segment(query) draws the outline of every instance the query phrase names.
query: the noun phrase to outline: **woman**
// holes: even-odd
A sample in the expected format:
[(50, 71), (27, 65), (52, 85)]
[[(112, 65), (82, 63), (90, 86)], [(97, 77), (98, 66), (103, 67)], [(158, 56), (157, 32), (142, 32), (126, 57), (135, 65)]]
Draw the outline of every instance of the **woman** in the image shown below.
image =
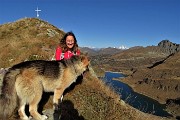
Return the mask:
[(60, 41), (60, 43), (58, 47), (56, 49), (55, 58), (56, 60), (67, 59), (71, 58), (73, 55), (80, 55), (80, 50), (79, 50), (76, 38), (73, 32), (67, 32), (64, 36)]
[[(59, 45), (56, 49), (55, 58), (56, 60), (69, 59), (74, 55), (80, 55), (80, 50), (79, 50), (76, 38), (73, 32), (67, 32), (64, 36), (60, 41)], [(63, 96), (63, 94), (60, 99), (62, 102)]]

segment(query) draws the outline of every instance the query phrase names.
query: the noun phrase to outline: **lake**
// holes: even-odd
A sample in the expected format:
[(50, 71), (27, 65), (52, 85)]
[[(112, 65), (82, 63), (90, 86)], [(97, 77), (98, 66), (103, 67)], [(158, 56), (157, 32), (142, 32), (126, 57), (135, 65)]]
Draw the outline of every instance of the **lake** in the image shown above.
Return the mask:
[(120, 81), (114, 80), (111, 79), (116, 78), (121, 78), (126, 76), (120, 73), (108, 72), (106, 72), (105, 75), (106, 76), (102, 79), (104, 80), (106, 84), (110, 85), (118, 94), (120, 94), (121, 99), (125, 101), (126, 103), (143, 112), (153, 114), (159, 116), (165, 117), (169, 116), (173, 116), (164, 110), (167, 108), (165, 104), (161, 104), (157, 101), (147, 96), (145, 96), (136, 92), (134, 92), (132, 88), (126, 84)]

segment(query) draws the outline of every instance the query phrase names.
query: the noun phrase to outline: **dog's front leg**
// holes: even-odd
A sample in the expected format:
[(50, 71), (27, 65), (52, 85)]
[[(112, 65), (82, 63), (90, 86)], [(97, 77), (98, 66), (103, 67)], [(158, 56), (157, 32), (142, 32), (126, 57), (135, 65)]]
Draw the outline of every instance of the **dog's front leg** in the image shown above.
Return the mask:
[(54, 120), (60, 120), (61, 118), (61, 111), (59, 107), (60, 107), (59, 104), (61, 101), (60, 101), (62, 97), (63, 93), (64, 90), (60, 88), (56, 88), (58, 89), (55, 89), (54, 94), (53, 103), (54, 103), (53, 107), (54, 111), (53, 118), (54, 116)]
[(54, 103), (53, 109), (56, 110), (58, 109), (58, 106), (60, 97), (62, 97), (63, 93), (64, 90), (61, 88), (56, 88), (54, 92), (53, 105)]

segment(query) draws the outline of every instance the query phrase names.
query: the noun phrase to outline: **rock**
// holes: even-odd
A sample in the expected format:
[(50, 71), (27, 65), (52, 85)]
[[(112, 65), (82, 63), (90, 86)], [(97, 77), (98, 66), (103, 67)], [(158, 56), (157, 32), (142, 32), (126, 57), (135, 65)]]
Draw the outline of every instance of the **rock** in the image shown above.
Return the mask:
[(172, 54), (177, 52), (180, 51), (180, 44), (173, 43), (168, 40), (163, 40), (157, 45), (162, 48), (163, 48), (168, 52), (170, 53), (168, 54)]

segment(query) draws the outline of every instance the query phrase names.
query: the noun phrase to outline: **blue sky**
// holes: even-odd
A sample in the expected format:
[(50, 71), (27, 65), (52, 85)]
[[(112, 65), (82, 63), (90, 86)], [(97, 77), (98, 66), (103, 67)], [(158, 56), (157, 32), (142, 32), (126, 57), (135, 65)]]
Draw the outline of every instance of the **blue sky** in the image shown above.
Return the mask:
[(37, 8), (41, 9), (40, 16), (39, 18), (52, 24), (60, 29), (64, 30), (65, 32), (72, 31), (74, 32), (77, 38), (79, 46), (103, 47), (118, 47), (123, 45), (128, 47), (139, 46), (146, 46), (157, 45), (161, 40), (168, 39), (172, 42), (180, 44), (180, 0), (0, 0), (0, 24), (3, 24), (21, 19), (25, 17), (36, 17), (35, 9)]

